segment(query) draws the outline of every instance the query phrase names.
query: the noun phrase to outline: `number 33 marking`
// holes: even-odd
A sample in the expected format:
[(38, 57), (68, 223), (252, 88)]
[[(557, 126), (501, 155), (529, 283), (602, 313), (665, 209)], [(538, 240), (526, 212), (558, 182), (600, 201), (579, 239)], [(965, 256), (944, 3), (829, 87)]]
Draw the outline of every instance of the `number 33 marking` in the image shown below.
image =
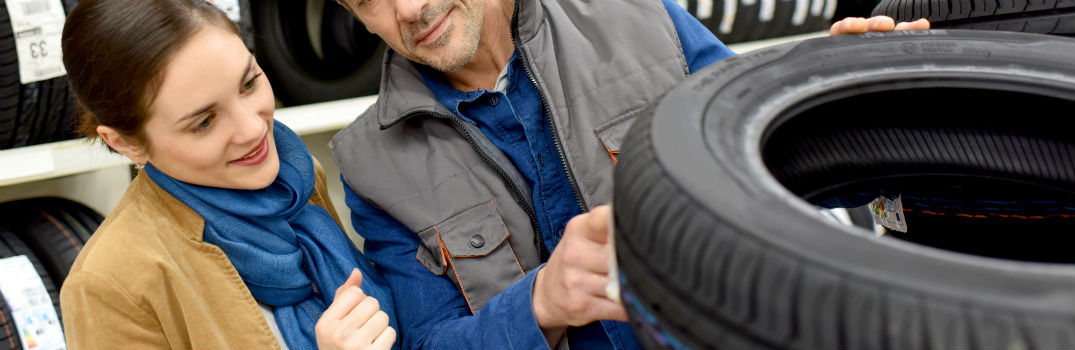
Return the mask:
[(31, 55), (34, 59), (47, 57), (48, 53), (46, 49), (46, 43), (43, 39), (42, 41), (30, 43)]

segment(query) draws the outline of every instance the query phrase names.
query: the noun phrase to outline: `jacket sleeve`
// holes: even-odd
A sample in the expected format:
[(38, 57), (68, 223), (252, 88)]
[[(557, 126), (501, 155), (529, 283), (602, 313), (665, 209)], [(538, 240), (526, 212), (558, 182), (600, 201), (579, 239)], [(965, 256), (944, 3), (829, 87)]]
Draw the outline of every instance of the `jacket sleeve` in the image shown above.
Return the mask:
[(505, 291), (491, 299), (477, 314), (471, 314), (463, 295), (449, 279), (432, 274), (415, 258), (420, 241), (417, 235), (386, 213), (362, 200), (349, 186), (345, 185), (345, 200), (352, 213), (352, 225), (364, 239), (365, 255), (375, 263), (392, 290), (399, 326), (398, 335), (404, 349), (456, 349), (469, 348), (492, 349), (550, 349), (536, 322), (532, 308), (532, 292), (537, 269), (528, 272), (524, 278), (508, 287)]
[(110, 279), (95, 275), (86, 271), (74, 272), (65, 279), (60, 295), (63, 323), (68, 349), (104, 349), (127, 348), (157, 349), (170, 347), (157, 319), (133, 302), (126, 291)]
[(673, 23), (680, 41), (691, 74), (716, 62), (736, 54), (728, 48), (719, 40), (715, 37), (713, 33), (673, 0), (662, 0), (665, 7)]

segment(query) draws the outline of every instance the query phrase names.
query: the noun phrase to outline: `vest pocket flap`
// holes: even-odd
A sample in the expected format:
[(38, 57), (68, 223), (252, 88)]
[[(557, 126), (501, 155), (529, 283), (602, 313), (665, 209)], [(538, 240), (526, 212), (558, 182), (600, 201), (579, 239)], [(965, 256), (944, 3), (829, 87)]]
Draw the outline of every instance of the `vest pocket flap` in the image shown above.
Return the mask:
[(454, 216), (435, 226), (439, 232), (444, 248), (453, 257), (480, 257), (488, 255), (508, 239), (509, 233), (502, 219), (491, 202), (486, 202), (466, 210)]
[(422, 241), (417, 250), (416, 259), (431, 272), (438, 276), (442, 275), (446, 272), (447, 264), (441, 248), (437, 231), (435, 226), (422, 231), (417, 234)]
[(634, 120), (643, 111), (648, 109), (643, 107), (630, 110), (622, 115), (611, 120), (597, 127), (594, 131), (596, 135), (610, 154), (617, 153), (621, 150), (623, 140)]

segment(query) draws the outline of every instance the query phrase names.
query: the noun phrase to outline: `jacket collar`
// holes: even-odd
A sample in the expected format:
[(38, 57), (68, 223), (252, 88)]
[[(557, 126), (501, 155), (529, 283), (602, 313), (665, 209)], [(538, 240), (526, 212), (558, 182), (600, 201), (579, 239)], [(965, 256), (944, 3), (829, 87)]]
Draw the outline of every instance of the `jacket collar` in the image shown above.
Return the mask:
[[(376, 108), (378, 122), (382, 130), (387, 129), (420, 112), (454, 115), (448, 107), (442, 105), (426, 84), (414, 63), (390, 49), (386, 49), (382, 66), (382, 76)], [(536, 36), (544, 19), (540, 0), (515, 0), (515, 17), (512, 23), (515, 27), (512, 34), (517, 43), (524, 43)]]
[(192, 209), (173, 196), (150, 179), (144, 170), (140, 170), (133, 180), (129, 188), (129, 193), (142, 196), (147, 204), (158, 208), (155, 212), (164, 216), (155, 219), (163, 220), (180, 232), (184, 238), (203, 243), (204, 219)]

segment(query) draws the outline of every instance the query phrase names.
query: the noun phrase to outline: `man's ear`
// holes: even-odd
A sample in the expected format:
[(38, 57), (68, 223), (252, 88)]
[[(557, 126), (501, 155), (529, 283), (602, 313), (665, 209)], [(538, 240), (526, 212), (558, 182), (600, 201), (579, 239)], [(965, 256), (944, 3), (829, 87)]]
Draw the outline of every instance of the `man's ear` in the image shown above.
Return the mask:
[(134, 163), (140, 165), (145, 165), (148, 161), (148, 155), (143, 145), (123, 135), (111, 127), (105, 126), (97, 126), (97, 133), (105, 143), (115, 151), (128, 157)]

